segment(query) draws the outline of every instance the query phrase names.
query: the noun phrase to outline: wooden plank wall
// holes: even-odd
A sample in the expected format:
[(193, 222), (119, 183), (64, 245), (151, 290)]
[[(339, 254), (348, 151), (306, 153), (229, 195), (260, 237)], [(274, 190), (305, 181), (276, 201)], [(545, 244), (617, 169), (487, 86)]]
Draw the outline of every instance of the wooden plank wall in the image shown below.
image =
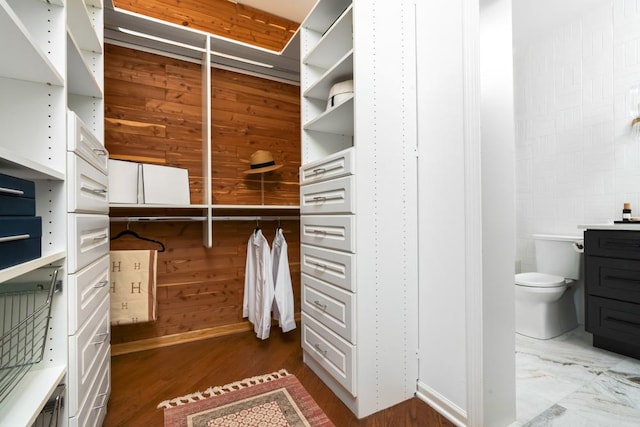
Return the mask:
[[(261, 204), (294, 205), (299, 205), (298, 169), (300, 165), (300, 118), (299, 87), (224, 70), (212, 69), (212, 117), (213, 161), (212, 198), (216, 204)], [(111, 157), (185, 168), (189, 170), (192, 204), (202, 203), (201, 126), (201, 82), (199, 65), (145, 52), (107, 44), (105, 48), (105, 141)], [(207, 250), (202, 243), (202, 224), (195, 222), (164, 222), (160, 223), (130, 223), (129, 227), (140, 234), (163, 242), (168, 251), (158, 254), (158, 320), (151, 323), (112, 327), (112, 345), (189, 333), (242, 323), (242, 300), (247, 241), (256, 224), (252, 222), (215, 222), (213, 247)], [(296, 313), (300, 311), (300, 282), (299, 225), (298, 221), (283, 221), (282, 225), (289, 245), (289, 258), (294, 290)], [(263, 175), (265, 192), (261, 192), (260, 175), (247, 175), (242, 172), (249, 168), (249, 154), (258, 149), (270, 150), (283, 168)], [(127, 237), (112, 241), (112, 249), (153, 248), (153, 244)], [(142, 213), (112, 208), (111, 216), (166, 215), (161, 209)], [(272, 241), (277, 223), (261, 223), (267, 240)], [(113, 222), (110, 230), (113, 236), (126, 227), (125, 223)], [(262, 213), (242, 209), (238, 215), (254, 215)], [(198, 211), (183, 214), (202, 215)]]
[(246, 6), (227, 0), (114, 0), (114, 5), (120, 8), (177, 24), (238, 40), (276, 51), (281, 51), (300, 25), (285, 18), (275, 16), (251, 7)]

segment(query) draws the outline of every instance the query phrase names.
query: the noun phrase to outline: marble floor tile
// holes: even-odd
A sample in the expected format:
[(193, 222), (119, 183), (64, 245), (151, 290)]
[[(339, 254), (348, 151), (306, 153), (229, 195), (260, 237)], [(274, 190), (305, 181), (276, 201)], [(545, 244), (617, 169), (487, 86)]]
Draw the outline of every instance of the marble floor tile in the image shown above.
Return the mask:
[(516, 383), (517, 421), (511, 427), (536, 426), (582, 427), (586, 426), (603, 427), (640, 427), (640, 361), (593, 347), (590, 335), (580, 327), (559, 337), (549, 340), (536, 340), (516, 335)]

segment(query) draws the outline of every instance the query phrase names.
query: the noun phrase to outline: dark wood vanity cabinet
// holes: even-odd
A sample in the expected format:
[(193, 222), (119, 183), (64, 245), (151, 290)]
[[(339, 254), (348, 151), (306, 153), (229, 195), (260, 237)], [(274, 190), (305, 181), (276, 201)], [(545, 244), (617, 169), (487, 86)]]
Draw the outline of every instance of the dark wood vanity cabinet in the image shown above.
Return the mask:
[(585, 330), (593, 334), (593, 345), (608, 350), (640, 359), (640, 224), (637, 231), (623, 230), (585, 230)]

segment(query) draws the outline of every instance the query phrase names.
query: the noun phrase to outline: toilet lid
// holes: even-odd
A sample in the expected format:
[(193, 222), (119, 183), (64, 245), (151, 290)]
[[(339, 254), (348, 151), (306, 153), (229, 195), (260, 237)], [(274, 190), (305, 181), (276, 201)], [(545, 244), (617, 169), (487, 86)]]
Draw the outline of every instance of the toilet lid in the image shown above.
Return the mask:
[(515, 275), (515, 281), (516, 285), (532, 287), (546, 288), (555, 287), (565, 286), (565, 282), (564, 278), (560, 276), (536, 272), (530, 272), (528, 273), (521, 273)]

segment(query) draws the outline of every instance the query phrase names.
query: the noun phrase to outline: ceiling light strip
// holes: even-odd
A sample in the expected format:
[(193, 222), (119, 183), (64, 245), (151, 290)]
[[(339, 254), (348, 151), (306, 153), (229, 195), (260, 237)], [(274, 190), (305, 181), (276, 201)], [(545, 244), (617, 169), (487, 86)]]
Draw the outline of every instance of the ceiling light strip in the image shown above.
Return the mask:
[(159, 42), (200, 52), (206, 52), (207, 49), (196, 46), (171, 40), (141, 32), (121, 27), (117, 27), (118, 31), (127, 34)]

